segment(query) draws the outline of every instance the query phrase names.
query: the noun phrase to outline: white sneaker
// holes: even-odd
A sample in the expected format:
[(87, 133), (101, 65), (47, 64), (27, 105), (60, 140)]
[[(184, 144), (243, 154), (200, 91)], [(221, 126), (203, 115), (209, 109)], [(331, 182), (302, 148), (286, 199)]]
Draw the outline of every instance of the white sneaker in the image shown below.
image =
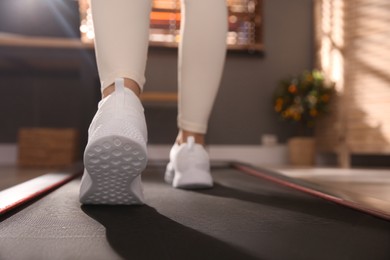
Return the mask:
[(170, 160), (165, 175), (165, 181), (172, 184), (175, 188), (192, 189), (211, 188), (213, 185), (213, 181), (210, 172), (210, 160), (208, 154), (202, 145), (195, 143), (195, 138), (191, 136), (187, 138), (187, 142), (180, 145), (176, 144), (172, 147), (170, 154)]
[(84, 161), (85, 169), (80, 188), (80, 202), (84, 204), (109, 204), (113, 205), (120, 204), (143, 204), (144, 200), (140, 173), (145, 169), (147, 162), (147, 151), (146, 147), (147, 139), (147, 131), (143, 107), (138, 97), (130, 90), (124, 87), (124, 79), (117, 79), (115, 82), (115, 91), (110, 95), (99, 102), (98, 110), (89, 128), (89, 139), (84, 154)]
[(175, 175), (175, 171), (173, 167), (173, 161), (174, 161), (178, 150), (180, 146), (175, 142), (175, 143), (171, 149), (170, 152), (169, 156), (170, 160), (168, 164), (167, 165), (165, 174), (164, 178), (166, 183), (172, 184)]

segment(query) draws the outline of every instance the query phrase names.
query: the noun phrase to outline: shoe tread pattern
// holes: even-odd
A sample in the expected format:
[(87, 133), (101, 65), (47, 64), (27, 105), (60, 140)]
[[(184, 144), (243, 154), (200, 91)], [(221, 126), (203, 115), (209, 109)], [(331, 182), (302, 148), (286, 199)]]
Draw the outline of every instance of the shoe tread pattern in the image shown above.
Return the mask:
[(131, 191), (130, 186), (133, 180), (138, 177), (145, 168), (147, 163), (147, 157), (145, 149), (136, 141), (122, 136), (113, 136), (111, 135), (97, 140), (87, 147), (84, 156), (84, 163), (87, 171), (92, 181), (91, 187), (85, 193), (81, 199), (84, 204), (110, 204), (114, 205), (123, 204), (127, 205), (134, 204), (143, 204), (142, 199), (139, 198)]

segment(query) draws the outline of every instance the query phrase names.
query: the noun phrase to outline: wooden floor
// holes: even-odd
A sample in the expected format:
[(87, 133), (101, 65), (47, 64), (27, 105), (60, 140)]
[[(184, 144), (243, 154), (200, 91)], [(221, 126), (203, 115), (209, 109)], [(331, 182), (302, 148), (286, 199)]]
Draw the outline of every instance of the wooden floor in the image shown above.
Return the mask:
[(25, 168), (19, 167), (15, 165), (0, 165), (0, 191), (10, 187), (29, 180), (47, 173), (54, 172), (58, 170), (59, 169), (50, 168), (52, 169), (44, 168), (46, 169), (38, 168)]
[(301, 168), (275, 167), (272, 169), (287, 176), (299, 179), (314, 185), (320, 189), (338, 197), (361, 205), (366, 208), (384, 212), (390, 215), (390, 169), (350, 169), (328, 168)]

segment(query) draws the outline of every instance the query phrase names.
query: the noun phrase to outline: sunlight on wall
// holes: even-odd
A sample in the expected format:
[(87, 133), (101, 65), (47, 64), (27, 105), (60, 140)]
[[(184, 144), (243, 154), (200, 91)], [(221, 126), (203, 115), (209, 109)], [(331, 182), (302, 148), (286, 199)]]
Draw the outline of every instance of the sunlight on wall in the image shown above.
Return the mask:
[(333, 123), (343, 125), (339, 130), (344, 132), (338, 134), (338, 140), (345, 140), (349, 150), (358, 153), (390, 153), (390, 11), (390, 0), (356, 0), (352, 1), (334, 0), (319, 0), (316, 7), (317, 23), (316, 31), (317, 41), (317, 64), (325, 73), (328, 77), (336, 82), (336, 87), (339, 97), (337, 108), (337, 114), (333, 119)]
[(320, 54), (320, 68), (328, 75), (330, 79), (336, 83), (336, 90), (342, 93), (344, 85), (343, 68), (344, 68), (342, 50), (344, 43), (344, 23), (343, 25), (344, 17), (343, 8), (344, 6), (343, 1), (323, 0), (322, 3), (321, 43)]
[(364, 112), (364, 123), (372, 129), (376, 129), (381, 133), (384, 140), (390, 143), (390, 18), (390, 2), (386, 0), (375, 0), (373, 1), (359, 1), (359, 4), (351, 5), (353, 12), (350, 19), (349, 34), (348, 36), (351, 41), (351, 48), (347, 53), (350, 64), (350, 83), (353, 88), (353, 95), (357, 108), (352, 108), (354, 112), (359, 109)]

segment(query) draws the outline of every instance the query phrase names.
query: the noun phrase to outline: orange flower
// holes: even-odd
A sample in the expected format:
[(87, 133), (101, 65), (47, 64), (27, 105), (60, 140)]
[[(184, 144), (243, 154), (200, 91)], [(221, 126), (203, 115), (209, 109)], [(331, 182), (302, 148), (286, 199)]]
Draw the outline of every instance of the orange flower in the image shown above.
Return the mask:
[(315, 109), (311, 109), (310, 112), (309, 112), (312, 117), (316, 117), (318, 115), (318, 111)]
[(281, 98), (277, 98), (276, 103), (276, 105), (282, 105), (283, 103), (283, 99)]
[(283, 106), (283, 102), (284, 102), (282, 98), (277, 98), (275, 104), (275, 111), (280, 112), (282, 110)]
[(288, 87), (288, 91), (291, 93), (296, 93), (297, 91), (297, 86), (293, 84), (292, 84)]
[(321, 100), (326, 103), (327, 102), (329, 101), (330, 97), (329, 95), (325, 94), (321, 96)]
[(283, 112), (282, 116), (285, 118), (288, 118), (289, 117), (291, 113), (290, 114), (290, 109), (287, 109), (287, 110)]
[(301, 119), (301, 115), (298, 113), (294, 113), (293, 117), (295, 121), (299, 121)]

